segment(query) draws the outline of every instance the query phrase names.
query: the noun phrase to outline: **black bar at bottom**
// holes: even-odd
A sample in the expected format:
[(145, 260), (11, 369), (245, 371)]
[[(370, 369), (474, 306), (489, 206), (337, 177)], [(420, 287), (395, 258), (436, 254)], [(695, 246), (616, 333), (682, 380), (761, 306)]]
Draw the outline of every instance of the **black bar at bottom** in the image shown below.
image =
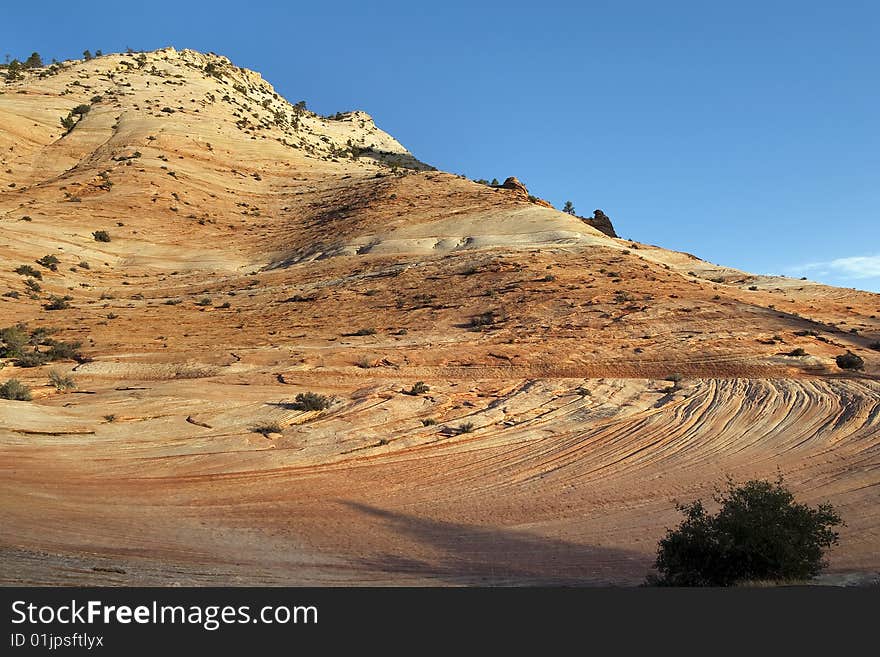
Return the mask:
[(181, 654), (192, 649), (208, 655), (240, 654), (247, 650), (278, 648), (283, 655), (307, 649), (330, 655), (354, 649), (367, 654), (436, 652), (439, 648), (469, 653), (481, 646), (520, 654), (530, 648), (543, 655), (643, 651), (693, 654), (735, 649), (764, 654), (771, 648), (814, 655), (825, 647), (840, 655), (870, 647), (880, 598), (879, 588), (792, 587), (761, 589), (711, 589), (491, 588), (442, 589), (436, 588), (1, 588), (5, 634), (0, 640), (0, 655), (100, 653), (106, 655)]

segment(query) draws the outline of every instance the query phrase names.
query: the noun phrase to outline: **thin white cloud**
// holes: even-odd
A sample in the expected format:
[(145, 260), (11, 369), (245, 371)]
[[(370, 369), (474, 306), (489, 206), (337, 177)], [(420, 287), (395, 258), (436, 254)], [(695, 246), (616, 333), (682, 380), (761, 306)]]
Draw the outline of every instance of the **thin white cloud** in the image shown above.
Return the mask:
[(788, 269), (793, 273), (806, 272), (812, 272), (817, 275), (822, 276), (834, 275), (846, 279), (880, 278), (880, 254), (867, 256), (854, 256), (835, 259), (830, 261), (810, 263)]

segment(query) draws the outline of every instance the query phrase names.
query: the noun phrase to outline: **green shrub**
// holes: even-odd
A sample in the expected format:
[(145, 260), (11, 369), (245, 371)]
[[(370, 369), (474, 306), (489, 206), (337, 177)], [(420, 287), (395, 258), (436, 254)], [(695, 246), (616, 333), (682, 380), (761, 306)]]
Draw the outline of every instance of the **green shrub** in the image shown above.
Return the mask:
[(460, 434), (469, 433), (474, 430), (475, 426), (473, 422), (462, 422), (457, 427), (457, 432)]
[(45, 310), (61, 310), (70, 308), (69, 302), (72, 298), (68, 296), (61, 297), (52, 295), (49, 299), (47, 303), (43, 305)]
[(6, 74), (6, 79), (7, 83), (25, 79), (24, 76), (21, 72), (24, 67), (18, 60), (13, 60), (7, 65)]
[(660, 576), (649, 576), (648, 583), (670, 586), (729, 586), (748, 581), (781, 581), (804, 580), (814, 577), (827, 565), (823, 558), (823, 550), (838, 543), (838, 533), (831, 528), (844, 523), (830, 504), (825, 503), (813, 508), (795, 502), (793, 494), (785, 488), (781, 477), (775, 482), (753, 480), (739, 486), (729, 480), (727, 490), (717, 492), (713, 499), (721, 506), (715, 515), (708, 513), (700, 500), (676, 507), (686, 518), (676, 530), (669, 530), (659, 543), (655, 566)]
[(20, 356), (15, 359), (15, 365), (22, 368), (28, 368), (39, 367), (46, 364), (50, 360), (47, 354), (34, 349), (35, 350), (23, 352)]
[(31, 393), (29, 388), (16, 379), (9, 379), (0, 386), (0, 398), (8, 400), (23, 401), (30, 401), (32, 398)]
[(301, 393), (297, 394), (293, 407), (298, 410), (309, 411), (315, 411), (327, 409), (331, 406), (333, 400), (332, 397), (318, 394), (310, 391), (311, 392)]
[(405, 391), (405, 394), (416, 396), (426, 393), (431, 389), (422, 381), (418, 381), (407, 391)]
[(40, 265), (52, 271), (57, 271), (58, 265), (61, 261), (54, 255), (50, 254), (42, 257), (35, 261)]
[(265, 436), (274, 433), (283, 433), (283, 427), (277, 422), (271, 422), (253, 426), (251, 429), (252, 432), (261, 434)]
[(49, 340), (46, 342), (50, 349), (46, 352), (48, 357), (51, 361), (68, 360), (80, 361), (82, 357), (80, 352), (81, 342), (68, 342)]
[(53, 386), (60, 392), (62, 392), (76, 388), (76, 384), (74, 380), (71, 376), (66, 376), (55, 370), (49, 372), (49, 383)]
[(29, 265), (21, 265), (14, 270), (12, 270), (16, 273), (23, 276), (27, 276), (38, 279), (42, 280), (42, 273), (38, 270)]
[(18, 325), (0, 329), (0, 358), (13, 358), (21, 356), (23, 352), (23, 348), (30, 342), (30, 336), (24, 324)]
[(64, 117), (60, 117), (60, 125), (65, 129), (65, 134), (69, 134), (73, 129), (76, 125), (77, 121), (70, 114)]
[(846, 354), (838, 355), (836, 358), (836, 363), (839, 368), (853, 370), (864, 370), (864, 359), (848, 350)]
[(102, 230), (98, 230), (93, 232), (92, 234), (95, 240), (97, 241), (106, 243), (111, 241), (111, 238), (107, 231)]

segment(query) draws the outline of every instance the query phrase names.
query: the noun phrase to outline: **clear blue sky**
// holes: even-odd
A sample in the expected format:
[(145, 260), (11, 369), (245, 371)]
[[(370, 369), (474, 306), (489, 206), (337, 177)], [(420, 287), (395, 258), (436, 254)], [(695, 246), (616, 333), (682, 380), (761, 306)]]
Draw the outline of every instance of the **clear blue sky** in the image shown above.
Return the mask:
[(747, 1), (467, 2), (227, 2), (107, 1), (8, 3), (0, 11), (0, 53), (22, 58), (37, 49), (46, 59), (79, 57), (85, 48), (107, 52), (172, 46), (224, 53), (237, 64), (260, 71), (289, 101), (306, 100), (310, 108), (322, 114), (363, 108), (416, 155), (439, 168), (475, 178), (518, 176), (533, 192), (559, 206), (571, 199), (580, 214), (603, 208), (625, 237), (693, 253), (708, 260), (760, 273), (803, 275), (836, 285), (880, 290), (880, 2)]

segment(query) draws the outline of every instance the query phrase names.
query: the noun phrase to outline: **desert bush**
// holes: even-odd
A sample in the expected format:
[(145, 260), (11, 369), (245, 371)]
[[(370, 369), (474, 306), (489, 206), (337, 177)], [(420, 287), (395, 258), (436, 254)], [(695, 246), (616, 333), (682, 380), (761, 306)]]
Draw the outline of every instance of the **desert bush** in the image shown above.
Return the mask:
[(473, 422), (461, 422), (457, 427), (457, 432), (460, 434), (469, 433), (474, 430), (475, 426)]
[(49, 383), (53, 386), (60, 392), (62, 392), (76, 388), (76, 384), (74, 380), (71, 376), (66, 376), (55, 370), (51, 370), (49, 374)]
[(416, 396), (426, 393), (431, 389), (422, 381), (418, 381), (407, 391), (405, 391), (406, 394)]
[(72, 298), (68, 296), (61, 297), (53, 295), (49, 299), (43, 306), (45, 310), (61, 310), (70, 308), (69, 302)]
[(50, 361), (48, 355), (35, 349), (34, 350), (22, 352), (15, 360), (15, 366), (23, 368), (27, 368), (40, 367)]
[(55, 255), (49, 254), (37, 259), (36, 263), (52, 271), (57, 271), (58, 265), (60, 261)]
[(421, 420), (421, 422), (423, 426), (432, 426), (437, 424), (437, 420), (434, 418), (425, 418)]
[(790, 356), (797, 357), (805, 356), (807, 355), (806, 351), (802, 348), (796, 348), (787, 354)]
[(25, 286), (34, 293), (38, 293), (42, 290), (41, 285), (35, 280), (31, 278), (25, 280)]
[(710, 514), (700, 500), (676, 506), (686, 517), (677, 529), (669, 531), (659, 543), (655, 566), (660, 576), (648, 576), (649, 583), (668, 586), (729, 586), (748, 581), (780, 581), (803, 580), (816, 576), (827, 564), (824, 560), (824, 549), (838, 543), (838, 534), (833, 528), (844, 523), (830, 504), (824, 503), (814, 508), (795, 502), (793, 494), (784, 486), (781, 475), (776, 482), (753, 480), (740, 485), (728, 480), (727, 491), (717, 491), (713, 499), (721, 506), (716, 514)]
[(42, 279), (42, 273), (34, 268), (30, 265), (21, 265), (15, 269), (14, 273), (24, 276), (27, 276), (38, 279)]
[(65, 134), (70, 133), (75, 126), (77, 122), (69, 113), (66, 117), (60, 117), (60, 122), (61, 126), (65, 129)]
[(314, 411), (323, 410), (329, 408), (333, 401), (332, 397), (322, 395), (309, 391), (309, 392), (297, 394), (293, 405), (295, 409), (306, 411)]
[(259, 424), (250, 428), (252, 432), (261, 434), (265, 436), (275, 433), (283, 433), (283, 427), (277, 422), (269, 422), (267, 423)]
[(864, 359), (848, 350), (846, 354), (838, 355), (835, 360), (838, 367), (842, 369), (855, 370), (864, 370)]
[(0, 358), (13, 358), (21, 356), (23, 348), (30, 342), (30, 335), (25, 325), (20, 324), (0, 329)]
[(469, 322), (469, 328), (476, 330), (482, 329), (484, 327), (494, 325), (498, 319), (495, 311), (488, 311), (472, 317)]
[(29, 388), (16, 379), (9, 379), (0, 386), (0, 398), (8, 400), (21, 401), (30, 401), (32, 398), (31, 393)]
[(111, 238), (107, 231), (99, 230), (92, 233), (94, 239), (97, 241), (106, 243), (111, 241)]
[(66, 342), (62, 341), (48, 340), (49, 349), (46, 353), (50, 361), (69, 360), (81, 361), (82, 357), (80, 352), (81, 342)]

